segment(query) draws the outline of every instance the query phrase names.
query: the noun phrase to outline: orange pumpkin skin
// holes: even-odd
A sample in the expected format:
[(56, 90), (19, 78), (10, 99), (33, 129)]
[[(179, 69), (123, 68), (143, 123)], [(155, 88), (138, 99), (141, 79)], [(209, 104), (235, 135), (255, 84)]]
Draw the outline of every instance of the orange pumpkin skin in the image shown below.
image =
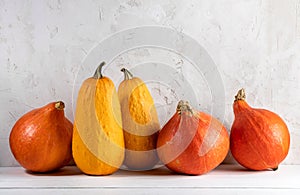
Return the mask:
[(245, 94), (243, 89), (239, 91), (233, 106), (235, 118), (231, 129), (230, 140), (230, 147), (233, 157), (243, 166), (252, 170), (264, 170), (271, 169), (276, 170), (279, 164), (284, 160), (288, 153), (290, 144), (290, 135), (286, 124), (278, 115), (270, 111), (263, 109), (256, 109), (249, 106), (245, 100)]
[[(227, 154), (229, 149), (229, 136), (224, 126), (216, 119), (205, 113), (193, 110), (191, 114), (189, 110), (184, 109), (179, 112), (177, 111), (158, 134), (157, 148), (159, 157), (166, 167), (175, 172), (183, 174), (196, 175), (204, 174), (212, 170), (216, 167), (223, 161)], [(179, 107), (182, 102), (181, 100), (178, 105)]]
[(32, 110), (24, 115), (16, 122), (11, 131), (9, 139), (10, 147), (15, 159), (19, 162), (21, 166), (30, 171), (37, 172), (47, 172), (56, 170), (68, 164), (72, 158), (71, 145), (73, 124), (64, 116), (64, 103), (59, 101), (51, 103), (43, 107)]

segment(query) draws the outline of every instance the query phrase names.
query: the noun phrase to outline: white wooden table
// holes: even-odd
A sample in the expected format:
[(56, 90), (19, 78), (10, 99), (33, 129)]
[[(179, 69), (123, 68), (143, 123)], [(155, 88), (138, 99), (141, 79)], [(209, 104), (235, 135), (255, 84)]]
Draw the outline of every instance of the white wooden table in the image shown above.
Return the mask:
[(109, 176), (88, 176), (83, 174), (74, 166), (65, 167), (61, 171), (50, 174), (33, 174), (27, 173), (22, 167), (0, 167), (0, 194), (40, 194), (44, 195), (51, 194), (79, 194), (83, 195), (94, 194), (125, 194), (123, 193), (133, 194), (223, 194), (295, 194), (300, 195), (300, 165), (281, 165), (277, 171), (264, 171), (260, 172), (254, 171), (248, 171), (237, 165), (222, 165), (205, 175), (195, 176), (177, 175), (162, 167), (155, 170), (144, 172), (132, 172), (121, 170)]

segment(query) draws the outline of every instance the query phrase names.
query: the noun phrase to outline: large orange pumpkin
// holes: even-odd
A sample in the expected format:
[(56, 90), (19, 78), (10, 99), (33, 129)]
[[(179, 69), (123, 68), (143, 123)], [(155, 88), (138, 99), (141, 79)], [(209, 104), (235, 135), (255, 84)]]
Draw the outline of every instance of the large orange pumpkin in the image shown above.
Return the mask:
[(198, 175), (206, 173), (210, 171), (219, 165), (223, 161), (227, 154), (229, 149), (229, 137), (226, 129), (219, 121), (208, 114), (194, 110), (189, 104), (190, 103), (181, 100), (178, 104), (176, 113), (173, 116), (162, 129), (159, 133), (157, 144), (158, 155), (163, 163), (171, 170), (178, 173), (193, 175)]
[(71, 146), (73, 124), (64, 116), (64, 103), (60, 101), (50, 103), (40, 108), (35, 109), (22, 116), (14, 125), (10, 134), (9, 141), (11, 150), (16, 160), (26, 169), (35, 172), (47, 172), (56, 170), (68, 164), (68, 162), (72, 159)]
[(231, 129), (230, 140), (230, 147), (233, 157), (243, 166), (249, 169), (256, 170), (277, 169), (279, 164), (284, 160), (288, 153), (290, 142), (290, 135), (286, 124), (278, 115), (270, 111), (263, 109), (256, 109), (249, 106), (245, 100), (245, 93), (243, 89), (241, 89), (236, 96), (233, 106), (235, 118)]

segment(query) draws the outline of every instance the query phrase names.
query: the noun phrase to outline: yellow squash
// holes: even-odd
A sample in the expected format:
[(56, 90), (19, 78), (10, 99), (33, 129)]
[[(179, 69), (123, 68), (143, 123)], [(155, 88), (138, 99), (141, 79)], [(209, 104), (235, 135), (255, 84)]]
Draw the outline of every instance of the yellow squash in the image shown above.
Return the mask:
[(99, 66), (96, 71), (94, 76), (85, 80), (82, 85), (79, 92), (77, 101), (72, 144), (72, 151), (74, 160), (79, 169), (86, 174), (93, 175), (108, 175), (113, 173), (119, 169), (124, 159), (125, 150), (124, 147), (124, 138), (122, 128), (122, 123), (120, 105), (115, 87), (113, 83), (109, 78), (102, 76), (101, 72), (102, 66), (106, 63), (102, 62)]
[(121, 106), (123, 130), (124, 134), (125, 146), (126, 150), (124, 163), (129, 169), (134, 170), (145, 170), (150, 169), (154, 167), (158, 161), (158, 158), (156, 150), (156, 145), (158, 133), (160, 127), (156, 110), (155, 108), (153, 99), (146, 85), (140, 78), (134, 77), (132, 75), (128, 70), (123, 68), (121, 71), (124, 72), (125, 79), (120, 83), (118, 90), (118, 94)]

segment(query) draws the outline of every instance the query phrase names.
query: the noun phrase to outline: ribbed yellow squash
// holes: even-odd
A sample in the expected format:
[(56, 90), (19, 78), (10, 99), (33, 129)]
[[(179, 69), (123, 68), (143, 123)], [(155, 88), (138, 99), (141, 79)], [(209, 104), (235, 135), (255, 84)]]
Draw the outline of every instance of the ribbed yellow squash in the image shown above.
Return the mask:
[(134, 77), (132, 75), (128, 70), (123, 68), (121, 71), (124, 72), (125, 79), (120, 83), (118, 90), (118, 94), (121, 106), (123, 130), (124, 134), (126, 152), (125, 153), (125, 158), (124, 163), (129, 169), (134, 170), (145, 170), (153, 168), (158, 162), (158, 158), (156, 150), (157, 134), (160, 128), (157, 113), (155, 108), (153, 99), (146, 85), (140, 78)]
[(94, 77), (89, 78), (84, 81), (80, 89), (78, 96), (75, 116), (72, 146), (72, 151), (74, 160), (79, 169), (86, 174), (93, 175), (108, 175), (113, 173), (119, 169), (124, 159), (125, 150), (124, 147), (124, 138), (122, 128), (122, 123), (120, 105), (115, 87), (113, 83), (109, 78), (102, 76), (101, 71), (104, 62), (99, 65), (96, 71)]

